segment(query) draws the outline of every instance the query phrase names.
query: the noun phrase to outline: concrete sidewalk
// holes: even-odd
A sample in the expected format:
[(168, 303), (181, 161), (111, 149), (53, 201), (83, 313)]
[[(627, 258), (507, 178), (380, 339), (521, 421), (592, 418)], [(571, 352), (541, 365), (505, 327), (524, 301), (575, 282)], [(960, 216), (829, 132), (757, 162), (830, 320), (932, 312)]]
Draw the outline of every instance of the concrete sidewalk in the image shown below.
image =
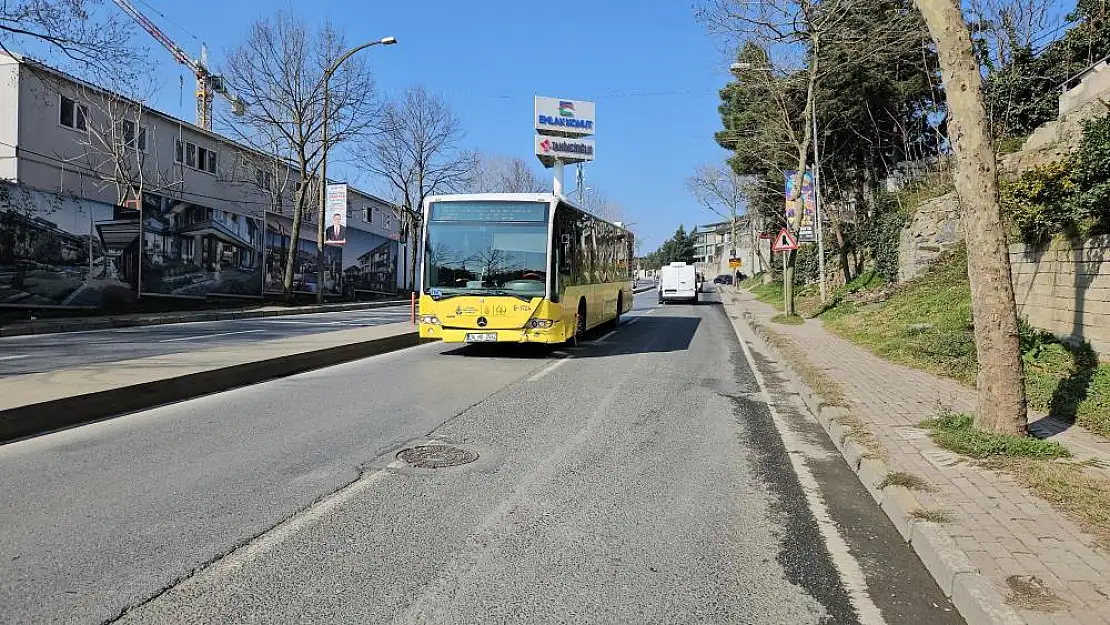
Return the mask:
[(298, 306), (262, 305), (232, 309), (151, 313), (138, 313), (83, 317), (44, 319), (0, 325), (0, 337), (80, 331), (179, 323), (211, 321), (361, 310), (409, 304), (410, 299), (393, 299), (380, 301)]
[[(985, 623), (1110, 625), (1110, 553), (1064, 514), (1020, 484), (1010, 474), (982, 468), (936, 446), (918, 423), (937, 414), (939, 405), (967, 413), (975, 408), (975, 393), (957, 382), (889, 362), (825, 330), (817, 319), (798, 326), (772, 324), (769, 319), (778, 312), (742, 289), (725, 289), (722, 298), (731, 315), (745, 318), (759, 336), (769, 337), (768, 330), (793, 343), (811, 364), (838, 385), (847, 403), (847, 411), (877, 442), (882, 453), (872, 454), (846, 436), (844, 408), (830, 408), (798, 382), (799, 390), (844, 454), (845, 458), (914, 548), (970, 625)], [(1079, 428), (1033, 416), (1036, 430), (1064, 444), (1080, 460), (1095, 460), (1102, 466), (1084, 469), (1104, 477), (1110, 464), (1110, 443)], [(924, 480), (931, 489), (910, 491), (900, 486), (881, 486), (887, 474), (895, 472), (909, 473)], [(944, 510), (953, 517), (950, 523), (923, 522), (913, 515), (914, 510)]]
[(12, 440), (226, 390), (416, 345), (419, 341), (416, 328), (408, 323), (395, 323), (253, 343), (247, 350), (240, 346), (229, 346), (122, 361), (95, 364), (0, 379), (0, 442)]

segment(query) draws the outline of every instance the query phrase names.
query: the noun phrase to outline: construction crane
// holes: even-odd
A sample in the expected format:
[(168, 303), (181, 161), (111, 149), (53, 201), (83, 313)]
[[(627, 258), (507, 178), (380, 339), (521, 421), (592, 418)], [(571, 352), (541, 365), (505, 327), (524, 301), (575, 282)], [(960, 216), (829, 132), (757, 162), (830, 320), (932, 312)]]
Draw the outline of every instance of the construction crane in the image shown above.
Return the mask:
[(244, 113), (246, 104), (242, 99), (230, 93), (222, 76), (209, 71), (207, 67), (207, 56), (206, 49), (202, 44), (200, 58), (194, 60), (177, 44), (155, 24), (138, 10), (129, 0), (113, 0), (115, 4), (135, 21), (170, 52), (178, 62), (190, 68), (196, 77), (196, 125), (206, 130), (212, 130), (214, 94), (219, 94), (231, 102), (233, 114), (240, 115)]

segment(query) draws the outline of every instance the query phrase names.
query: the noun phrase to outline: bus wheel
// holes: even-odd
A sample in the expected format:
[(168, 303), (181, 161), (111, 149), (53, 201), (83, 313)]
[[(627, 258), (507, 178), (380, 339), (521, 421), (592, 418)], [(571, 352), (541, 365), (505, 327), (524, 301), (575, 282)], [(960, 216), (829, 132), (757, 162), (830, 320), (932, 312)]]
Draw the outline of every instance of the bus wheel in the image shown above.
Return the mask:
[(587, 325), (587, 309), (584, 299), (579, 304), (575, 319), (575, 332), (573, 338), (574, 345), (577, 346), (584, 341)]
[(612, 327), (614, 328), (618, 327), (620, 323), (620, 319), (623, 309), (623, 292), (619, 292), (618, 296), (615, 316), (612, 322)]

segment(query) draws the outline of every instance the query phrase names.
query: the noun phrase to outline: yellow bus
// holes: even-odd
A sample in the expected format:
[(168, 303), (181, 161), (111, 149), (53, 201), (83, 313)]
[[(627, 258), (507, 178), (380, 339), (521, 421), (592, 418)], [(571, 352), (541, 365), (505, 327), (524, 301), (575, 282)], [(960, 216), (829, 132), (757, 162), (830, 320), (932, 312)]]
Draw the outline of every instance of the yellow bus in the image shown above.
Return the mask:
[(425, 201), (419, 308), (420, 337), (454, 343), (561, 343), (581, 340), (588, 330), (604, 324), (617, 325), (621, 314), (630, 311), (633, 301), (632, 265), (634, 236), (626, 229), (581, 210), (563, 197), (546, 194), (494, 194), (435, 195)]

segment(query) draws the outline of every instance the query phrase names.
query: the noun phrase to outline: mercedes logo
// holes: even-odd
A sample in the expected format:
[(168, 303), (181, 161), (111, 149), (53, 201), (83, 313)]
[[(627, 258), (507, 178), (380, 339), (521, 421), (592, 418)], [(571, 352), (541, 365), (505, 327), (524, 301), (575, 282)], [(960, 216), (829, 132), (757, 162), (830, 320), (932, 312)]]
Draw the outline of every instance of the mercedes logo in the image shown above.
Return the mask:
[(486, 318), (483, 316), (484, 317), (479, 317), (476, 321), (478, 327), (485, 327), (488, 323)]

